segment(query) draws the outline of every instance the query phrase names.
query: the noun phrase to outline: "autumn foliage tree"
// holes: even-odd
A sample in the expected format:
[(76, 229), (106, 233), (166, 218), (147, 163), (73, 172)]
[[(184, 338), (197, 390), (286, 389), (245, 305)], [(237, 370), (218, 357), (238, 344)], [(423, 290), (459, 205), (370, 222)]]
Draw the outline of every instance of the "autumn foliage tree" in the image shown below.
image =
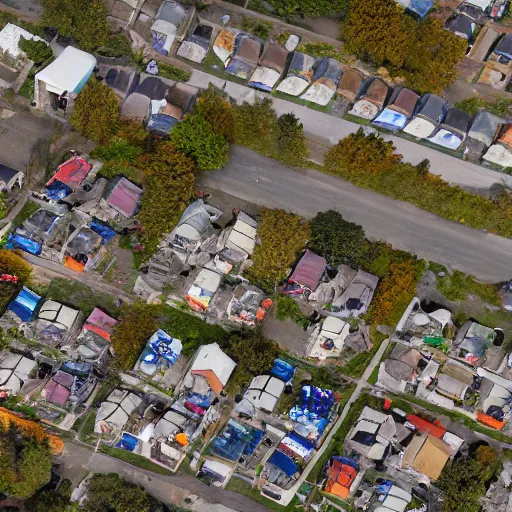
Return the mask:
[(18, 252), (5, 249), (0, 249), (0, 272), (18, 277), (19, 281), (24, 284), (26, 284), (30, 281), (32, 270), (31, 266), (27, 262)]
[(308, 157), (309, 153), (306, 143), (306, 139), (303, 132), (303, 125), (293, 113), (281, 115), (277, 120), (278, 132), (274, 157), (283, 162), (289, 165), (300, 166), (304, 165)]
[(76, 131), (93, 141), (100, 144), (108, 143), (118, 129), (119, 125), (120, 113), (119, 102), (115, 93), (104, 83), (91, 78), (76, 98), (75, 103), (70, 119), (71, 124)]
[(310, 228), (306, 221), (300, 216), (278, 209), (274, 210), (266, 209), (261, 213), (257, 233), (261, 240), (261, 245), (257, 245), (252, 258), (253, 266), (248, 269), (248, 276), (266, 290), (273, 291), (276, 285), (285, 278), (289, 268), (295, 261), (299, 253), (304, 247), (310, 235)]

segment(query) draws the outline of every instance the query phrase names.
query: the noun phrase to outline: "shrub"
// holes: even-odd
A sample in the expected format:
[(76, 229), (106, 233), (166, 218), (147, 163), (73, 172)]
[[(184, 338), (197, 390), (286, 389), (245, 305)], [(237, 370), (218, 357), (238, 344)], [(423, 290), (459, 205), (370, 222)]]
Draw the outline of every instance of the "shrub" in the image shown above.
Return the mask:
[(304, 165), (309, 155), (309, 152), (306, 143), (306, 139), (303, 133), (303, 126), (293, 113), (281, 115), (277, 120), (278, 130), (278, 135), (276, 143), (276, 149), (274, 153), (275, 158), (289, 165), (300, 166)]
[(199, 95), (194, 109), (194, 113), (202, 116), (209, 122), (215, 134), (222, 135), (230, 144), (234, 139), (234, 130), (235, 126), (232, 111), (232, 105), (228, 95), (217, 89), (211, 84), (208, 89), (201, 91)]
[(28, 264), (18, 252), (12, 251), (5, 249), (0, 249), (0, 268), (2, 273), (4, 273), (17, 276), (19, 280), (22, 284), (28, 284), (30, 281), (32, 270), (31, 266)]
[(60, 34), (75, 39), (83, 50), (87, 51), (91, 51), (108, 43), (110, 34), (109, 26), (106, 18), (107, 12), (102, 0), (42, 0), (44, 11), (41, 21), (41, 25), (57, 28)]
[(182, 152), (194, 159), (199, 170), (208, 170), (220, 168), (227, 164), (229, 151), (228, 144), (223, 136), (219, 134), (215, 134), (209, 122), (202, 116), (197, 113), (186, 116), (185, 120), (173, 128), (170, 135), (170, 140), (177, 150)]
[(310, 222), (311, 232), (310, 248), (315, 252), (325, 257), (329, 264), (337, 266), (343, 263), (351, 266), (358, 267), (360, 262), (365, 234), (361, 226), (344, 220), (341, 214), (335, 210), (331, 210), (326, 212), (320, 213)]
[(119, 104), (117, 96), (108, 86), (101, 82), (98, 82), (95, 78), (91, 78), (82, 91), (78, 95), (70, 119), (71, 124), (75, 130), (95, 142), (101, 144), (105, 144), (109, 142), (118, 129), (119, 121)]
[(123, 162), (132, 163), (143, 153), (143, 150), (139, 147), (131, 145), (127, 140), (119, 137), (114, 137), (108, 145), (100, 146), (95, 149), (91, 154), (91, 157), (107, 162), (114, 160)]
[(264, 40), (267, 40), (269, 36), (272, 29), (272, 24), (268, 22), (261, 21), (243, 16), (242, 19), (242, 30), (246, 32), (250, 33)]
[(258, 228), (258, 235), (261, 240), (261, 245), (256, 246), (253, 256), (253, 266), (248, 269), (248, 276), (264, 289), (270, 292), (274, 290), (275, 286), (285, 278), (289, 268), (294, 262), (298, 254), (303, 248), (310, 235), (309, 227), (302, 217), (278, 209), (274, 210), (267, 209), (263, 211), (260, 217)]
[(339, 12), (346, 8), (346, 0), (270, 0), (270, 2), (274, 7), (280, 16), (297, 15), (305, 17), (317, 17), (331, 14), (334, 12)]
[(300, 43), (296, 50), (305, 53), (314, 57), (320, 58), (324, 57), (329, 58), (333, 58), (339, 61), (343, 61), (345, 59), (345, 55), (333, 46), (326, 43), (318, 42), (320, 43), (306, 42), (301, 44)]
[(158, 75), (161, 77), (181, 82), (188, 82), (191, 77), (191, 73), (175, 66), (165, 64), (161, 62), (158, 62)]
[(32, 39), (26, 39), (21, 35), (18, 45), (21, 50), (26, 54), (28, 59), (33, 61), (36, 67), (47, 65), (53, 58), (53, 51), (49, 45), (42, 41), (36, 41)]

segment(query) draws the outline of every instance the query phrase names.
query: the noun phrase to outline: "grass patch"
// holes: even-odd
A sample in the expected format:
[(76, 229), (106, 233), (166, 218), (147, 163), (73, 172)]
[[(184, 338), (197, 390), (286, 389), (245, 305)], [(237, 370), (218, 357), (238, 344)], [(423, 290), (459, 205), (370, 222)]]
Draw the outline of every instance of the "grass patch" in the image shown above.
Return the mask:
[[(436, 285), (438, 290), (449, 300), (454, 301), (463, 301), (470, 295), (476, 295), (486, 302), (497, 306), (501, 303), (497, 287), (492, 285), (478, 282), (471, 276), (459, 271), (454, 271), (451, 275), (447, 273), (441, 277), (437, 277)], [(429, 269), (438, 268), (430, 264)]]
[(395, 343), (389, 343), (382, 355), (382, 356), (379, 362), (374, 369), (371, 374), (367, 381), (368, 383), (372, 385), (372, 386), (376, 384), (378, 380), (378, 375), (379, 371), (380, 363), (386, 360), (389, 356), (393, 349), (395, 345)]
[(67, 304), (78, 309), (87, 316), (92, 312), (95, 307), (99, 307), (107, 313), (115, 317), (119, 314), (120, 310), (115, 304), (116, 298), (110, 295), (98, 292), (77, 281), (68, 280), (63, 278), (56, 278), (51, 281), (46, 291), (46, 298)]
[(307, 326), (309, 322), (309, 318), (303, 314), (297, 301), (296, 301), (290, 297), (281, 294), (277, 296), (276, 305), (276, 316), (279, 321), (285, 321), (289, 319), (297, 323), (303, 327)]
[(100, 452), (118, 459), (145, 470), (153, 472), (161, 475), (172, 476), (172, 472), (142, 456), (124, 450), (103, 445), (100, 448)]
[(486, 435), (498, 441), (512, 444), (512, 438), (504, 433), (486, 427), (482, 424), (473, 420), (467, 416), (456, 411), (451, 411), (425, 401), (416, 397), (407, 395), (400, 396), (391, 394), (389, 395), (393, 402), (393, 406), (402, 409), (407, 413), (411, 413), (415, 412), (414, 408), (411, 404), (415, 405), (441, 416), (448, 417), (451, 421), (462, 424), (465, 427), (476, 432)]
[(478, 97), (474, 97), (463, 100), (456, 103), (455, 107), (473, 116), (476, 116), (479, 110), (483, 108), (498, 116), (504, 116), (509, 115), (512, 105), (512, 100), (500, 97), (499, 95), (494, 95), (493, 97), (487, 99)]
[(302, 507), (299, 503), (298, 497), (294, 497), (290, 504), (285, 507), (277, 503), (262, 496), (258, 488), (253, 488), (250, 484), (243, 480), (234, 476), (233, 476), (228, 483), (226, 487), (226, 490), (238, 493), (248, 497), (254, 501), (259, 503), (271, 510), (279, 512), (290, 512), (294, 510), (299, 506)]
[(158, 61), (158, 76), (169, 79), (181, 82), (188, 82), (191, 77), (191, 72), (182, 69), (175, 66), (169, 65)]
[(15, 217), (12, 222), (12, 228), (14, 229), (22, 226), (23, 222), (36, 212), (41, 206), (36, 203), (31, 201), (27, 201), (24, 205), (20, 211)]
[(364, 407), (367, 406), (380, 409), (384, 400), (372, 396), (365, 392), (354, 401), (340, 427), (334, 436), (331, 442), (308, 475), (308, 481), (315, 483), (320, 479), (324, 468), (331, 456), (341, 454), (343, 449), (343, 442), (348, 433), (360, 415)]
[(18, 93), (19, 95), (27, 98), (32, 102), (34, 98), (34, 78), (30, 76), (29, 76), (23, 84)]
[(271, 23), (243, 16), (242, 21), (242, 30), (249, 33), (261, 38), (266, 41), (268, 38), (272, 29), (272, 25)]
[(96, 411), (90, 411), (85, 414), (76, 420), (74, 426), (73, 424), (73, 429), (77, 432), (79, 440), (87, 444), (93, 445), (97, 442), (97, 437), (94, 431), (95, 421), (96, 415)]

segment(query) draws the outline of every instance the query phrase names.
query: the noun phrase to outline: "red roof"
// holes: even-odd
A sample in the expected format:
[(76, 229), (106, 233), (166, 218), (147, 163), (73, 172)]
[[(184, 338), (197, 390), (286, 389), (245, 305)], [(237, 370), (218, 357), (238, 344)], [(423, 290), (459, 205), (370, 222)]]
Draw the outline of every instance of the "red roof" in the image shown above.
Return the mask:
[(410, 414), (406, 416), (407, 421), (414, 425), (421, 433), (427, 432), (440, 439), (441, 439), (446, 432), (446, 429), (439, 424), (431, 423), (415, 415)]
[(77, 188), (87, 176), (88, 172), (92, 169), (92, 165), (88, 164), (82, 157), (73, 157), (60, 165), (57, 171), (50, 181), (47, 183), (47, 187), (56, 180), (66, 184), (73, 189)]

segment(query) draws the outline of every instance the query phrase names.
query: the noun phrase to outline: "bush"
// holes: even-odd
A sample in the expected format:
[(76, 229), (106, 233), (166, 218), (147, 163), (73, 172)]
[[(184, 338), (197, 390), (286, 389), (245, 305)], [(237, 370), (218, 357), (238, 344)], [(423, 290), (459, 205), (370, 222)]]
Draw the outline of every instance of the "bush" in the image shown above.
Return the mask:
[(393, 198), (411, 203), (420, 208), (450, 220), (466, 224), (476, 229), (485, 229), (502, 236), (512, 237), (512, 194), (504, 192), (490, 199), (469, 193), (457, 186), (452, 186), (441, 178), (425, 170), (429, 167), (425, 161), (416, 166), (401, 161), (401, 156), (394, 153), (394, 146), (380, 137), (373, 134), (366, 136), (361, 130), (341, 141), (326, 154), (325, 163), (328, 171), (361, 187), (370, 189)]
[(428, 18), (418, 22), (404, 13), (403, 8), (393, 0), (349, 0), (347, 15), (343, 21), (341, 35), (346, 44), (347, 50), (377, 66), (388, 66), (393, 77), (402, 77), (406, 79), (406, 85), (421, 93), (431, 92), (439, 93), (456, 78), (455, 66), (465, 55), (466, 41), (446, 30), (439, 20)]
[(41, 21), (42, 26), (55, 27), (61, 35), (75, 39), (83, 50), (88, 51), (92, 51), (99, 47), (107, 44), (110, 36), (110, 29), (106, 18), (107, 12), (102, 0), (42, 0), (44, 11)]
[(194, 109), (194, 113), (202, 116), (209, 122), (215, 134), (222, 135), (228, 143), (234, 142), (234, 130), (235, 126), (232, 111), (232, 105), (228, 95), (217, 89), (211, 84), (208, 89), (201, 91), (199, 95)]
[(78, 95), (70, 118), (71, 126), (81, 134), (95, 142), (101, 144), (105, 144), (109, 142), (118, 129), (119, 125), (119, 114), (120, 112), (118, 99), (116, 95), (108, 86), (101, 82), (98, 82), (95, 78), (91, 78), (82, 91)]
[(267, 209), (263, 211), (260, 217), (257, 233), (261, 240), (261, 245), (257, 245), (252, 258), (254, 265), (248, 269), (248, 277), (253, 280), (261, 287), (270, 292), (274, 291), (275, 286), (285, 278), (290, 267), (294, 262), (298, 254), (303, 248), (310, 235), (309, 227), (302, 217), (278, 209), (274, 210)]
[(312, 56), (319, 58), (325, 57), (328, 58), (333, 58), (339, 61), (343, 61), (346, 56), (333, 46), (326, 43), (319, 42), (319, 43), (310, 42), (300, 43), (296, 50)]
[(269, 36), (272, 29), (272, 24), (268, 22), (261, 21), (243, 16), (242, 19), (242, 30), (249, 33), (259, 37), (264, 40), (267, 40)]
[(298, 166), (304, 165), (309, 155), (309, 152), (306, 143), (306, 139), (303, 133), (303, 126), (292, 112), (289, 114), (284, 114), (278, 118), (277, 122), (278, 128), (278, 134), (274, 158), (275, 158), (289, 165)]
[(228, 144), (223, 136), (219, 134), (215, 134), (209, 122), (202, 116), (198, 114), (191, 114), (186, 116), (185, 120), (174, 127), (170, 134), (170, 142), (180, 151), (194, 159), (199, 170), (208, 170), (221, 168), (227, 164), (229, 151)]
[(281, 16), (298, 15), (305, 17), (315, 17), (324, 16), (339, 12), (346, 8), (347, 0), (269, 0), (276, 10), (277, 14)]
[(360, 263), (365, 235), (364, 231), (361, 226), (344, 220), (341, 214), (335, 210), (331, 210), (326, 212), (320, 213), (310, 222), (311, 232), (310, 248), (315, 252), (325, 257), (329, 264), (337, 266), (343, 263), (354, 267), (358, 267)]
[(21, 50), (26, 54), (28, 59), (34, 62), (36, 67), (41, 67), (45, 66), (50, 63), (51, 60), (53, 60), (53, 51), (49, 45), (42, 41), (36, 41), (32, 39), (26, 39), (21, 35), (18, 45)]
[(124, 139), (119, 137), (114, 137), (108, 145), (100, 146), (95, 149), (91, 154), (91, 157), (106, 162), (113, 161), (118, 161), (132, 163), (144, 152), (140, 147), (134, 146)]
[(188, 82), (191, 77), (191, 73), (175, 66), (165, 64), (161, 62), (158, 62), (158, 74), (160, 77), (181, 82)]
[(5, 249), (0, 249), (0, 268), (2, 273), (4, 273), (17, 276), (19, 280), (22, 284), (29, 284), (31, 278), (32, 270), (31, 266), (28, 264), (18, 252), (12, 251)]

